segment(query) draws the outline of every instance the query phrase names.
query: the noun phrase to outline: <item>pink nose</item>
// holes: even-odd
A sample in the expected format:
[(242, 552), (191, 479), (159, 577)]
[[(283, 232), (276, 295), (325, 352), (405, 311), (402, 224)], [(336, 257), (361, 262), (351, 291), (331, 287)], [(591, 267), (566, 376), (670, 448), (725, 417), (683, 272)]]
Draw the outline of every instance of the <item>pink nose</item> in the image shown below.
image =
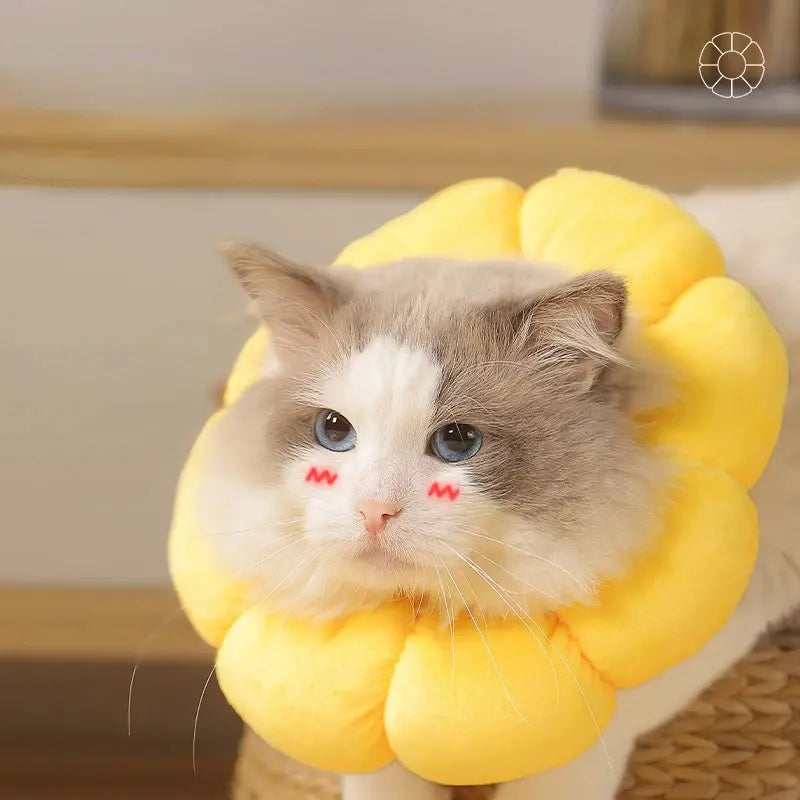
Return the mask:
[(394, 503), (388, 501), (370, 500), (362, 500), (357, 503), (356, 508), (357, 512), (363, 517), (365, 528), (370, 535), (375, 536), (381, 532), (390, 518), (397, 515), (401, 510), (400, 506)]

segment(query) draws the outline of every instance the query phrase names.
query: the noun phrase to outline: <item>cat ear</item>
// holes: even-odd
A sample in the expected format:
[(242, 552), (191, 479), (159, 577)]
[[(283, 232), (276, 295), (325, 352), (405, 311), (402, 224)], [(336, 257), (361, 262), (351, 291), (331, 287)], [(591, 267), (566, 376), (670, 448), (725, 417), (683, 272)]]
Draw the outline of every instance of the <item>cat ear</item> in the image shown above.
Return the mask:
[(627, 302), (627, 291), (623, 280), (610, 272), (598, 271), (585, 274), (547, 290), (514, 312), (512, 323), (515, 345), (528, 355), (533, 355), (538, 366), (560, 371), (565, 379), (582, 391), (590, 390), (605, 367), (626, 361), (615, 347), (624, 325)]
[(333, 310), (349, 296), (349, 286), (343, 274), (336, 274), (330, 269), (313, 267), (297, 264), (279, 255), (254, 245), (227, 243), (219, 246), (232, 270), (250, 298), (254, 311), (268, 326), (276, 344), (291, 349), (302, 348), (314, 341), (327, 326), (327, 319)]

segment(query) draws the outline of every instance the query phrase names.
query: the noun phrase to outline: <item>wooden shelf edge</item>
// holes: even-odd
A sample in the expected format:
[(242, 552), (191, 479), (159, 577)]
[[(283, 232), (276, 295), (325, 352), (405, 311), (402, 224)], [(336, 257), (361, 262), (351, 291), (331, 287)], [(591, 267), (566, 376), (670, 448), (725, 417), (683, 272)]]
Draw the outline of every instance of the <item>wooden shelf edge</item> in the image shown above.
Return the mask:
[(800, 177), (799, 126), (793, 125), (695, 123), (628, 119), (611, 120), (565, 114), (526, 120), (499, 114), (480, 120), (417, 118), (373, 119), (315, 118), (271, 121), (225, 118), (155, 117), (34, 110), (0, 110), (0, 183), (16, 185), (147, 188), (242, 188), (371, 189), (428, 191), (468, 177), (497, 174), (527, 184), (565, 165), (603, 170), (674, 191), (710, 184), (720, 185), (766, 183)]
[(24, 659), (123, 660), (133, 663), (139, 660), (155, 660), (211, 661), (213, 652), (196, 634), (181, 610), (172, 588), (26, 587), (0, 587), (0, 657)]

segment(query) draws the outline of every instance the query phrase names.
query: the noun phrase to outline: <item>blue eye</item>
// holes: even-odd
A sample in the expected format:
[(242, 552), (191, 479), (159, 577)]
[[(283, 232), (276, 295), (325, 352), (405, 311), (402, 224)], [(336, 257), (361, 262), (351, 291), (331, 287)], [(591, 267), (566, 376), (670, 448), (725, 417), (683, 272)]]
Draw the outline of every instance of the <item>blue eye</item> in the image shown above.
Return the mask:
[(449, 423), (436, 430), (431, 438), (430, 446), (435, 456), (446, 462), (456, 462), (466, 460), (473, 457), (481, 448), (483, 441), (483, 434), (477, 429), (467, 424), (455, 423)]
[(323, 409), (317, 415), (314, 426), (316, 440), (322, 446), (331, 451), (346, 451), (352, 449), (356, 442), (356, 432), (350, 422), (338, 412), (330, 409)]

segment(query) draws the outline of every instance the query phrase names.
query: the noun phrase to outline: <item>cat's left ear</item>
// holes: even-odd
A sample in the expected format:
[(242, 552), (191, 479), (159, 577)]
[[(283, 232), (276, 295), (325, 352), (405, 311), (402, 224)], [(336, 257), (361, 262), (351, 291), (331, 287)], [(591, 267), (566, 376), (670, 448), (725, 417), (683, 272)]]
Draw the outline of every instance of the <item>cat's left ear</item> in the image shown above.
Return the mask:
[(292, 349), (302, 349), (318, 338), (327, 327), (327, 317), (350, 296), (351, 286), (343, 271), (297, 264), (275, 253), (254, 245), (226, 243), (219, 248), (226, 258), (233, 272), (250, 298), (254, 311), (269, 328), (276, 345)]
[(515, 311), (512, 323), (516, 347), (529, 357), (533, 357), (539, 367), (559, 372), (565, 381), (582, 391), (587, 391), (592, 387), (605, 367), (626, 362), (616, 345), (624, 326), (628, 297), (624, 280), (608, 271), (597, 271), (584, 274), (545, 291)]

